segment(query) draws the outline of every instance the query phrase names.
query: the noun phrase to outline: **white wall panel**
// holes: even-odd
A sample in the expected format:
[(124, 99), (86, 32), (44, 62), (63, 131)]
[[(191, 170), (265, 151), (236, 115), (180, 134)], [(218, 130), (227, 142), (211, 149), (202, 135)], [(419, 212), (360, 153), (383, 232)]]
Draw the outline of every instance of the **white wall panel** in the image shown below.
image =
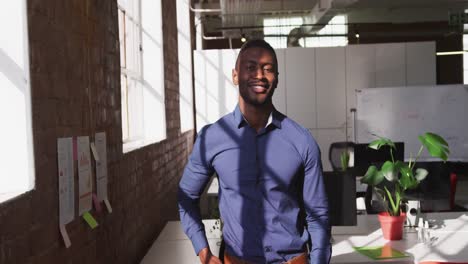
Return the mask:
[[(316, 100), (315, 77), (315, 49), (309, 48), (288, 48), (285, 53), (286, 57), (286, 73), (282, 75), (286, 82), (286, 107), (288, 116), (305, 127), (310, 128), (316, 128)], [(282, 77), (280, 72), (280, 78)]]
[(336, 128), (345, 126), (346, 118), (346, 100), (345, 96), (346, 92), (345, 85), (345, 49), (342, 47), (332, 47), (328, 48), (316, 48), (316, 77), (317, 99), (317, 128)]
[(201, 51), (194, 51), (195, 81), (195, 94), (197, 131), (199, 131), (204, 125), (215, 122), (221, 117), (234, 110), (238, 100), (238, 91), (237, 87), (233, 85), (231, 72), (234, 67), (237, 54), (237, 50), (205, 50)]
[(354, 141), (353, 124), (353, 113), (349, 112), (351, 108), (356, 108), (356, 95), (355, 93), (356, 89), (368, 88), (372, 88), (376, 87), (376, 49), (374, 44), (370, 44), (366, 45), (350, 45), (345, 48), (346, 56), (346, 117), (348, 129), (347, 132), (347, 137), (349, 141)]
[(275, 91), (273, 98), (273, 103), (276, 109), (281, 112), (281, 113), (286, 114), (286, 78), (285, 55), (286, 49), (276, 49), (275, 51), (277, 56), (278, 64), (279, 78), (278, 85)]
[(407, 79), (406, 86), (423, 85), (436, 85), (436, 49), (435, 42), (414, 42), (412, 43), (406, 43), (406, 73)]
[(387, 44), (380, 44), (376, 45), (376, 87), (383, 87), (402, 86), (406, 86), (406, 74), (405, 43), (389, 43)]

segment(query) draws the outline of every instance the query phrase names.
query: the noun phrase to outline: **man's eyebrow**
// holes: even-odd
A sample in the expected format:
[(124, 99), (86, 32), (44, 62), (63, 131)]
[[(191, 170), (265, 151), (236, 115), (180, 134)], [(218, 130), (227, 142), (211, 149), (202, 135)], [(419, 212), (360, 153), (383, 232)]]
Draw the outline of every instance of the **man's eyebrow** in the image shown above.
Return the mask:
[(273, 62), (259, 63), (257, 61), (253, 60), (247, 60), (246, 63), (256, 64), (260, 64), (266, 66), (264, 65), (269, 65), (274, 66), (274, 63)]
[(257, 61), (253, 60), (247, 60), (246, 63), (257, 64)]

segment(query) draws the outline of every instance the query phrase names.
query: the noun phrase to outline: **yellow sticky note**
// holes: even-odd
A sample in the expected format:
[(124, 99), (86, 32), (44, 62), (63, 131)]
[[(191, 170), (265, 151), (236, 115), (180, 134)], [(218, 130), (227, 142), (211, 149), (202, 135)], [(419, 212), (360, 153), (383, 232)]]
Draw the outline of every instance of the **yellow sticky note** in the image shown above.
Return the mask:
[(97, 221), (94, 218), (89, 212), (85, 212), (83, 215), (84, 220), (86, 221), (91, 228), (92, 229), (96, 228), (98, 225)]

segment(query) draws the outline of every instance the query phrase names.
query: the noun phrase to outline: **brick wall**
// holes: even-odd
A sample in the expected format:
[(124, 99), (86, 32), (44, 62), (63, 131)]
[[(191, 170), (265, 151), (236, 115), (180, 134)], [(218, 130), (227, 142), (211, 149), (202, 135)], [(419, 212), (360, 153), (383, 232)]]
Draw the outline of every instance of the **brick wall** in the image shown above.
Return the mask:
[[(35, 190), (0, 205), (0, 263), (36, 263), (40, 264), (61, 263), (138, 263), (161, 230), (167, 220), (177, 219), (176, 188), (193, 141), (193, 130), (181, 135), (179, 120), (176, 9), (174, 0), (162, 0), (163, 16), (165, 79), (165, 97), (168, 140), (122, 155), (120, 78), (117, 5), (115, 0), (28, 0), (28, 9), (34, 144), (35, 149), (36, 183)], [(89, 135), (102, 131), (106, 131), (108, 148), (109, 198), (113, 207), (113, 214), (92, 212), (100, 225), (93, 231), (78, 217), (66, 226), (72, 242), (70, 249), (65, 248), (58, 229), (58, 191), (56, 141), (58, 137)], [(78, 194), (78, 184), (75, 178), (75, 193)]]

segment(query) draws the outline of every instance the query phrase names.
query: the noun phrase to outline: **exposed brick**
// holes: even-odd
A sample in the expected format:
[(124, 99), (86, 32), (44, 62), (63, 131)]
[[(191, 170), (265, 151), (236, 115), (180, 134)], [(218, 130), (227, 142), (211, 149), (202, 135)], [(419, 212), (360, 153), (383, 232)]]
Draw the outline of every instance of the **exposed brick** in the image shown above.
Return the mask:
[[(146, 252), (167, 221), (177, 219), (176, 191), (178, 182), (193, 142), (193, 131), (180, 133), (179, 112), (179, 90), (177, 48), (176, 1), (162, 0), (164, 46), (164, 75), (167, 139), (128, 153), (122, 154), (122, 140), (120, 94), (120, 59), (117, 8), (117, 0), (28, 0), (28, 22), (31, 80), (33, 129), (35, 164), (35, 189), (29, 193), (0, 205), (0, 263), (24, 263), (29, 264), (70, 263), (138, 263)], [(58, 219), (59, 214), (56, 142), (58, 137), (64, 137), (88, 135), (93, 137), (95, 132), (106, 132), (108, 145), (108, 191), (113, 210), (113, 214), (91, 212), (100, 224), (97, 229), (91, 230), (79, 215), (66, 226), (72, 242), (71, 248), (66, 249), (59, 232)], [(78, 180), (75, 174), (75, 196), (78, 195)], [(78, 211), (77, 197), (74, 210)]]

